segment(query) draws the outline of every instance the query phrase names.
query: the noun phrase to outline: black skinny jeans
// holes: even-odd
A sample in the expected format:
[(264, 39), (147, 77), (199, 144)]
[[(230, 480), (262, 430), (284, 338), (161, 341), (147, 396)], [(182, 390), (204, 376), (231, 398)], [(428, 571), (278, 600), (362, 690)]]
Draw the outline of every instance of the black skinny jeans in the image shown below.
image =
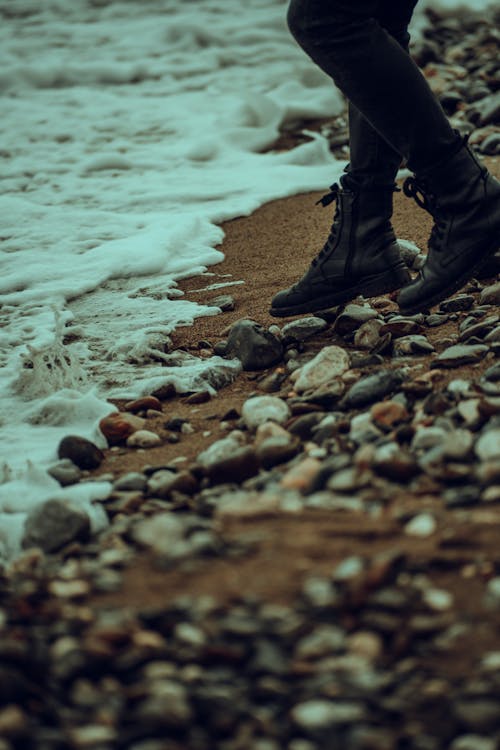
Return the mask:
[(369, 184), (385, 184), (392, 181), (403, 157), (414, 172), (418, 173), (438, 163), (458, 149), (459, 137), (451, 127), (442, 108), (429, 87), (424, 77), (408, 53), (409, 36), (408, 25), (418, 0), (291, 0), (288, 12), (288, 25), (293, 36), (315, 63), (330, 76), (349, 101), (349, 115), (351, 158), (349, 171)]

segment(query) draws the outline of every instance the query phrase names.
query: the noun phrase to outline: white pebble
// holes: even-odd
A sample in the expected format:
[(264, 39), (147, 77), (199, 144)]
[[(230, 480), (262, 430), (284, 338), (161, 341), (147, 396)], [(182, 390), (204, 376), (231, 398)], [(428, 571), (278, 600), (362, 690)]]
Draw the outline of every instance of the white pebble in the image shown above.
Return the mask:
[(160, 445), (162, 442), (161, 438), (155, 433), (145, 430), (139, 430), (130, 435), (125, 444), (129, 447), (144, 448), (151, 448)]

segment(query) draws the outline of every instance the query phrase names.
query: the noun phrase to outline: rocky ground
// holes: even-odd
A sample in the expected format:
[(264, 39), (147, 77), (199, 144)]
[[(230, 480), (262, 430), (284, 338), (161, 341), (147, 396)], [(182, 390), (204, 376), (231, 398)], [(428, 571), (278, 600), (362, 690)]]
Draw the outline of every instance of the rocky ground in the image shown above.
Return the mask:
[[(310, 212), (316, 195), (276, 201), (249, 217), (226, 224), (225, 259), (212, 276), (184, 281), (183, 291), (201, 301), (218, 299), (224, 313), (177, 332), (171, 343), (170, 368), (192, 357), (223, 356), (212, 374), (213, 390), (178, 395), (172, 387), (119, 407), (101, 426), (110, 446), (105, 452), (71, 435), (59, 446), (60, 460), (50, 471), (63, 486), (107, 477), (114, 489), (103, 505), (111, 524), (99, 536), (90, 537), (88, 518), (63, 500), (52, 500), (28, 518), (24, 555), (2, 573), (0, 620), (0, 750), (112, 750), (498, 750), (500, 743), (500, 292), (496, 260), (461, 292), (426, 314), (402, 318), (392, 298), (359, 299), (344, 308), (276, 323), (266, 312), (272, 294), (301, 274), (308, 246), (324, 235), (332, 216)], [(443, 105), (465, 127), (498, 176), (498, 70), (494, 25), (434, 18), (434, 32), (414, 50), (433, 85), (444, 80)], [(398, 234), (424, 246), (430, 219), (398, 193), (394, 221)], [(414, 271), (424, 260), (412, 243), (404, 243), (405, 259)], [(242, 370), (236, 379), (222, 358), (239, 358)], [(298, 125), (276, 147), (306, 137)], [(317, 126), (342, 138), (342, 122)], [(212, 281), (237, 285), (214, 291)]]

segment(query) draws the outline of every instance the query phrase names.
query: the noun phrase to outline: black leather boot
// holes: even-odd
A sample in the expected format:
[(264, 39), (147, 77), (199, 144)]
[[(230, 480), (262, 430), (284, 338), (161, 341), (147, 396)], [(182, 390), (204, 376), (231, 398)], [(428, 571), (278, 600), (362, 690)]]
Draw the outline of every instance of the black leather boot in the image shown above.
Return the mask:
[(293, 286), (278, 293), (272, 300), (271, 316), (283, 317), (326, 309), (345, 303), (360, 295), (369, 297), (387, 293), (400, 288), (410, 280), (410, 275), (400, 255), (400, 251), (390, 221), (392, 214), (392, 198), (395, 186), (374, 186), (368, 189), (359, 185), (348, 173), (340, 179), (341, 185), (333, 184), (330, 192), (320, 202), (325, 206), (337, 199), (337, 205), (330, 234), (323, 248), (312, 262), (304, 276)]
[(404, 192), (432, 215), (435, 223), (429, 240), (427, 259), (417, 278), (399, 293), (398, 302), (402, 313), (410, 314), (429, 308), (460, 289), (500, 247), (500, 184), (478, 160), (464, 139), (456, 153), (434, 167), (407, 179), (404, 184)]

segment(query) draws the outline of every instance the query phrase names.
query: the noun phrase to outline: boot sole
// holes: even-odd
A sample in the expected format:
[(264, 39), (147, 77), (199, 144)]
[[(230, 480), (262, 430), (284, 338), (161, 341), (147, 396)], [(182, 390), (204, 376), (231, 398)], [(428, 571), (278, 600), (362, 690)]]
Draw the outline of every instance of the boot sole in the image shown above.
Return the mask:
[(364, 278), (363, 282), (345, 290), (327, 295), (293, 306), (278, 308), (271, 308), (268, 312), (274, 317), (286, 317), (304, 313), (315, 312), (332, 308), (350, 301), (360, 295), (372, 297), (395, 291), (411, 281), (410, 273), (405, 266), (395, 267), (388, 272)]
[(466, 272), (450, 284), (445, 287), (439, 292), (415, 305), (409, 306), (403, 306), (398, 302), (402, 314), (413, 314), (424, 311), (444, 300), (456, 292), (474, 276), (500, 248), (497, 239), (491, 246), (490, 246), (482, 257), (468, 268)]

